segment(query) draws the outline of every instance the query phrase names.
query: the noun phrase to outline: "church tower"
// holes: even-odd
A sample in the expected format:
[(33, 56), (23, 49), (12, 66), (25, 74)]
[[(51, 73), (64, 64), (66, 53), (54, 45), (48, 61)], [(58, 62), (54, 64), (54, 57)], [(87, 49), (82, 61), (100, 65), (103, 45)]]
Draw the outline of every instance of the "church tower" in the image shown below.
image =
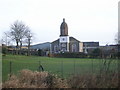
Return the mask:
[(60, 26), (60, 35), (59, 42), (60, 46), (59, 44), (60, 48), (60, 51), (63, 52), (69, 52), (69, 42), (68, 29), (67, 23), (66, 23), (64, 18), (63, 17), (63, 21)]

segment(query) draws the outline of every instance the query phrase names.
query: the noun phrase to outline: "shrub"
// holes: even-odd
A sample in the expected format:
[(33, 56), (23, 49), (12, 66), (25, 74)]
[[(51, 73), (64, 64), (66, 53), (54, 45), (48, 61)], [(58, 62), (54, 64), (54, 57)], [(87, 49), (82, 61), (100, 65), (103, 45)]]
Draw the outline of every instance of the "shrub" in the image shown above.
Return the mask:
[(58, 78), (57, 75), (51, 74), (47, 72), (36, 72), (38, 71), (33, 72), (29, 70), (23, 70), (21, 71), (20, 71), (18, 76), (12, 75), (9, 79), (9, 80), (4, 83), (3, 84), (3, 88), (117, 88), (119, 87), (118, 80), (119, 82), (118, 72), (112, 72), (108, 74), (102, 73), (98, 75), (96, 74), (91, 74), (79, 75), (75, 75), (68, 78), (67, 80), (65, 79)]
[(18, 76), (13, 75), (9, 78), (10, 79), (3, 84), (3, 88), (67, 88), (68, 86), (67, 82), (66, 80), (62, 80), (62, 79), (57, 77), (56, 75), (50, 74), (47, 72), (36, 72), (38, 71), (33, 72), (29, 70), (24, 70), (20, 71), (20, 72)]
[(119, 79), (118, 77), (118, 73), (109, 73), (111, 74), (106, 74), (108, 75), (104, 74), (97, 75), (95, 74), (82, 75), (78, 75), (70, 77), (68, 81), (70, 87), (71, 85), (71, 88), (118, 88), (119, 87), (118, 83)]
[(87, 55), (83, 53), (80, 52), (76, 53), (64, 52), (66, 53), (60, 53), (52, 55), (55, 57), (68, 58), (83, 58), (87, 57)]
[(7, 52), (7, 48), (6, 47), (2, 47), (2, 54), (6, 54)]
[(90, 54), (91, 59), (92, 58), (96, 58), (100, 57), (101, 51), (99, 48), (94, 49)]

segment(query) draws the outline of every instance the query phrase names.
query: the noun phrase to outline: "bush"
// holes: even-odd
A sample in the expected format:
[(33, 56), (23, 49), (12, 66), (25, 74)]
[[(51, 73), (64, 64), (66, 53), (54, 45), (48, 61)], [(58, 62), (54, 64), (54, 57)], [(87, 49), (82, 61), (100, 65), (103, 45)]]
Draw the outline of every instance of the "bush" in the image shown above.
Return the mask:
[(42, 56), (42, 52), (43, 52), (40, 48), (38, 51), (38, 55), (41, 56)]
[(47, 72), (36, 72), (38, 71), (33, 72), (29, 70), (22, 70), (20, 71), (18, 76), (12, 75), (9, 79), (9, 80), (4, 83), (3, 84), (3, 88), (68, 88), (68, 85), (66, 80), (62, 80), (62, 79), (57, 77), (56, 75), (50, 74)]
[(7, 48), (6, 47), (2, 47), (2, 54), (6, 54), (7, 52)]
[(99, 48), (95, 48), (97, 49), (94, 49), (90, 55), (91, 58), (96, 58), (100, 57), (101, 51)]
[(33, 72), (29, 70), (24, 70), (20, 71), (20, 72), (18, 76), (12, 75), (9, 79), (9, 80), (2, 84), (3, 88), (116, 88), (120, 87), (118, 85), (119, 82), (118, 73), (113, 72), (108, 74), (106, 74), (102, 73), (98, 75), (96, 74), (90, 74), (80, 75), (76, 75), (72, 76), (66, 80), (67, 79), (63, 79), (59, 78), (55, 75), (51, 74), (47, 72), (36, 72), (38, 71)]
[(70, 79), (68, 79), (69, 86), (71, 86), (71, 88), (118, 88), (119, 86), (118, 82), (119, 83), (118, 73), (111, 73), (109, 74), (102, 74), (98, 75), (94, 74), (82, 75), (78, 75), (70, 77)]
[(68, 58), (83, 58), (87, 57), (87, 55), (83, 53), (80, 52), (76, 53), (64, 52), (66, 53), (60, 53), (52, 55), (55, 57)]
[(107, 74), (103, 73), (99, 74), (100, 75), (94, 74), (77, 75), (76, 75), (69, 77), (67, 80), (65, 79), (58, 78), (57, 75), (54, 75), (47, 72), (36, 72), (38, 71), (33, 72), (29, 70), (21, 70), (18, 75), (18, 76), (13, 75), (4, 83), (2, 84), (3, 88), (118, 88), (119, 86), (118, 82), (119, 80), (119, 76), (118, 78), (119, 73), (117, 72), (112, 72)]

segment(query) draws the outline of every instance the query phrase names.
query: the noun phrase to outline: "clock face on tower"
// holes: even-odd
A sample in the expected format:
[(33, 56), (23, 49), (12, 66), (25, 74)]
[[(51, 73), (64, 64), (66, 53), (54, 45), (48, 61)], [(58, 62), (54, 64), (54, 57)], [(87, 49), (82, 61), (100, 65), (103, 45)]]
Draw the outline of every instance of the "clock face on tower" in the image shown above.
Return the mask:
[(69, 37), (67, 36), (63, 36), (65, 37), (60, 37), (60, 43), (64, 43), (69, 42)]
[(68, 47), (69, 43), (69, 36), (60, 36), (59, 40), (60, 46), (60, 51), (65, 52), (69, 50), (69, 45)]

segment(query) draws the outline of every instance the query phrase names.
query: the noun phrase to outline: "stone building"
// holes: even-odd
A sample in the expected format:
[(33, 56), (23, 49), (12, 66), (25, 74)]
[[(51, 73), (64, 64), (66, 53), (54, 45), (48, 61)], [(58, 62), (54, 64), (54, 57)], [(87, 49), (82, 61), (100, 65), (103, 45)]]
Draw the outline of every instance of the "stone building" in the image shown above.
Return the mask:
[(87, 55), (88, 54), (92, 53), (94, 49), (99, 48), (99, 42), (83, 42), (83, 53), (84, 51)]
[(59, 38), (51, 43), (51, 52), (53, 53), (57, 53), (64, 52), (62, 53), (67, 52), (83, 52), (83, 43), (73, 37), (69, 36), (68, 33), (68, 26), (66, 22), (65, 23), (65, 19), (63, 19), (63, 21), (60, 26), (60, 34)]

